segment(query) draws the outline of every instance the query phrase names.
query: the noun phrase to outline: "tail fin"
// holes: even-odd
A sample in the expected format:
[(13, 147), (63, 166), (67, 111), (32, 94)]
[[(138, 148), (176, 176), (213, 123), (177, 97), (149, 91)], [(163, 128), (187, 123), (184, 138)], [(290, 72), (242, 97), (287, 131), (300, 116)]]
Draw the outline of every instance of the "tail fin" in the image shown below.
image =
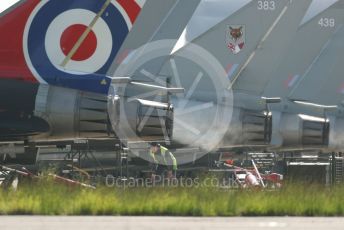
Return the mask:
[[(208, 51), (220, 62), (227, 73), (228, 78), (231, 82), (229, 87), (236, 91), (260, 96), (271, 78), (271, 73), (281, 61), (281, 54), (288, 50), (290, 43), (295, 36), (299, 25), (306, 12), (308, 7), (312, 1), (308, 0), (296, 1), (285, 0), (275, 1), (263, 1), (272, 5), (261, 6), (261, 1), (244, 1), (227, 0), (227, 1), (209, 2), (209, 7), (206, 3), (201, 11), (193, 16), (183, 35), (184, 44), (176, 52), (182, 51), (187, 48), (188, 43), (192, 43), (203, 47)], [(205, 20), (210, 17), (212, 20)], [(212, 9), (207, 11), (208, 7)]]
[[(132, 76), (134, 75), (142, 80), (152, 80), (150, 79), (145, 79), (145, 76), (139, 76), (139, 72), (134, 74), (135, 70), (130, 65), (134, 63), (137, 60), (141, 59), (149, 53), (149, 50), (141, 49), (141, 53), (136, 51), (156, 41), (170, 41), (168, 45), (169, 47), (165, 47), (165, 53), (160, 52), (160, 56), (169, 55), (182, 32), (197, 8), (201, 0), (163, 0), (165, 1), (148, 0), (143, 10), (137, 23), (130, 34), (127, 38), (125, 43), (120, 50), (119, 54), (108, 73), (109, 76), (120, 75), (128, 75)], [(163, 58), (158, 60), (149, 69), (150, 73), (157, 74), (166, 59)]]
[[(305, 16), (307, 20), (303, 20), (293, 41), (284, 55), (283, 60), (273, 74), (268, 83), (264, 91), (264, 96), (270, 97), (274, 96), (287, 97), (291, 99), (298, 99), (314, 101), (324, 104), (337, 104), (340, 99), (342, 83), (342, 76), (340, 73), (343, 67), (340, 61), (343, 56), (343, 48), (342, 43), (344, 36), (344, 1), (340, 1), (327, 8), (322, 8), (322, 11), (313, 17)], [(319, 24), (323, 18), (328, 18), (330, 14), (333, 24), (326, 27)], [(324, 94), (319, 92), (326, 89)]]
[(0, 78), (16, 79), (33, 82), (46, 83), (59, 86), (100, 93), (107, 93), (110, 82), (106, 74), (139, 14), (146, 0), (26, 0), (20, 2), (2, 14), (0, 18), (0, 30), (2, 35), (0, 39)]

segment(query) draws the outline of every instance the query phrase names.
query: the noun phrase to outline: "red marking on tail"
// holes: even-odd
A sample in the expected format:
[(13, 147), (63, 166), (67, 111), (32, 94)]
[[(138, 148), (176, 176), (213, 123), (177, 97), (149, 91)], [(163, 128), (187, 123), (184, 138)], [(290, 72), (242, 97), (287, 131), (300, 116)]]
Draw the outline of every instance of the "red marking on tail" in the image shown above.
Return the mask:
[(141, 10), (140, 6), (134, 1), (136, 0), (117, 0), (117, 1), (127, 12), (129, 16), (132, 23), (133, 25), (135, 21)]
[(29, 0), (31, 1), (26, 1), (16, 8), (4, 16), (0, 18), (0, 31), (2, 32), (0, 38), (0, 78), (13, 78), (22, 80), (26, 81), (37, 82), (28, 67), (25, 60), (23, 50), (23, 39), (24, 29), (27, 21), (31, 13), (40, 0)]
[(244, 45), (244, 43), (241, 43), (238, 45), (240, 49), (243, 49)]
[[(75, 45), (82, 34), (86, 31), (87, 27), (87, 26), (79, 24), (78, 24), (71, 26), (64, 31), (61, 38), (60, 43), (61, 49), (63, 53), (67, 56)], [(97, 38), (94, 32), (90, 31), (86, 38), (71, 59), (75, 61), (82, 61), (86, 60), (92, 56), (96, 50), (97, 46)]]
[(289, 88), (289, 84), (292, 80), (293, 79), (293, 75), (290, 74), (290, 76), (289, 74), (287, 80), (284, 81), (284, 84), (285, 88)]

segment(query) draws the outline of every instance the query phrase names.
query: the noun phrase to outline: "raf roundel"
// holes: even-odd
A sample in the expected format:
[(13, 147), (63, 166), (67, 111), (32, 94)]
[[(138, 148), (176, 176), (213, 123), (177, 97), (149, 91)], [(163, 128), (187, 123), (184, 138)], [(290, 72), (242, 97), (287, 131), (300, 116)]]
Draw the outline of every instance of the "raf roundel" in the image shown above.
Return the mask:
[[(78, 1), (62, 0), (50, 0), (48, 1), (42, 1), (38, 4), (28, 20), (24, 33), (23, 43), (25, 59), (30, 69), (34, 76), (39, 82), (84, 90), (93, 90), (95, 82), (102, 82), (114, 59), (132, 26), (131, 19), (136, 15), (129, 15), (132, 10), (123, 8), (129, 4), (122, 5), (114, 0), (102, 11), (106, 0), (82, 0)], [(108, 84), (103, 85), (103, 92), (106, 93)], [(80, 80), (87, 80), (82, 82), (80, 85)]]

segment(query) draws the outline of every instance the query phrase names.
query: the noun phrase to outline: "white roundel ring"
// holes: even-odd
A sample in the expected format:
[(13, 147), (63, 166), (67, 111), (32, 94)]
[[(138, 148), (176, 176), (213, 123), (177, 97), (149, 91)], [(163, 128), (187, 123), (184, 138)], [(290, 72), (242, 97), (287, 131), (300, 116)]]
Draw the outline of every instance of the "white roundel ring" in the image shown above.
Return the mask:
[[(103, 13), (99, 14), (106, 0), (82, 0), (78, 1), (62, 0), (42, 0), (32, 12), (28, 20), (24, 31), (23, 42), (24, 55), (29, 68), (36, 79), (42, 83), (46, 83), (85, 90), (90, 90), (94, 89), (94, 84), (103, 78), (107, 73), (124, 41), (132, 26), (127, 10), (122, 7), (116, 0), (112, 0)], [(97, 15), (100, 15), (95, 24), (90, 26)], [(85, 38), (81, 39), (82, 36), (89, 28), (90, 30)], [(105, 86), (101, 91), (105, 93), (107, 90)], [(80, 80), (86, 80), (87, 80), (80, 84)]]
[[(71, 59), (65, 67), (66, 68), (61, 68), (61, 64), (67, 56), (64, 52), (65, 47), (61, 47), (61, 39), (65, 31), (73, 25), (84, 25), (84, 21), (92, 21), (96, 14), (87, 10), (79, 9), (73, 9), (65, 12), (56, 17), (47, 30), (45, 41), (45, 48), (50, 61), (58, 69), (68, 72), (68, 70), (76, 71), (81, 70), (78, 74), (88, 74), (97, 72), (106, 62), (111, 55), (112, 45), (112, 37), (111, 32), (105, 21), (101, 17), (92, 29), (92, 33), (94, 33), (96, 37), (96, 42), (90, 41), (88, 45), (91, 46), (89, 54), (85, 53), (83, 58), (76, 60)], [(94, 48), (94, 52), (90, 52), (93, 50)]]

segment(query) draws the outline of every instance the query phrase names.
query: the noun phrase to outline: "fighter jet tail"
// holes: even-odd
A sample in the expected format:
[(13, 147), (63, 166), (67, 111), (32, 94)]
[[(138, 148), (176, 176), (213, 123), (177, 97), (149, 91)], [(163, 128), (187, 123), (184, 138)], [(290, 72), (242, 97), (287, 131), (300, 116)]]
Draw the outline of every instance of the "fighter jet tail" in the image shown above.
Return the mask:
[(45, 84), (93, 92), (107, 94), (111, 79), (106, 75), (119, 50), (130, 32), (144, 5), (146, 0), (27, 0), (21, 1), (2, 13), (0, 20), (0, 29), (1, 33), (0, 42), (0, 79), (16, 79), (36, 83)]

